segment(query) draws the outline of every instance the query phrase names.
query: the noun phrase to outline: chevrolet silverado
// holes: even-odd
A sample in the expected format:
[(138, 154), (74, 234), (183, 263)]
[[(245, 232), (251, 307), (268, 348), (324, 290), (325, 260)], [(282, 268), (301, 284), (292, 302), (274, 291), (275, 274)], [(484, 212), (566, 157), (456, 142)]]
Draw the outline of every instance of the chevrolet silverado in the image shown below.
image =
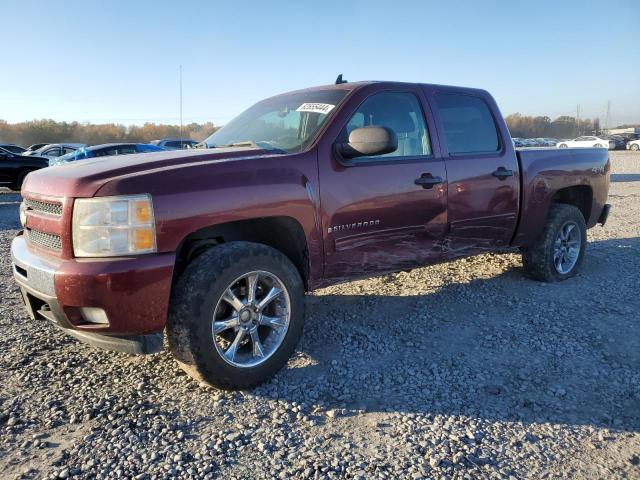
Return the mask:
[(587, 229), (606, 222), (610, 167), (606, 148), (515, 150), (506, 125), (492, 96), (484, 90), (436, 85), (387, 82), (338, 83), (287, 93), (258, 102), (212, 135), (196, 149), (86, 160), (29, 173), (22, 188), (21, 222), (24, 228), (12, 243), (13, 272), (31, 319), (46, 319), (79, 339), (100, 347), (132, 353), (153, 353), (162, 350), (164, 334), (175, 360), (196, 379), (223, 388), (246, 388), (264, 381), (285, 365), (302, 334), (305, 292), (334, 283), (417, 267), (511, 247), (521, 250), (525, 272), (537, 281), (556, 282), (576, 275), (584, 258)]

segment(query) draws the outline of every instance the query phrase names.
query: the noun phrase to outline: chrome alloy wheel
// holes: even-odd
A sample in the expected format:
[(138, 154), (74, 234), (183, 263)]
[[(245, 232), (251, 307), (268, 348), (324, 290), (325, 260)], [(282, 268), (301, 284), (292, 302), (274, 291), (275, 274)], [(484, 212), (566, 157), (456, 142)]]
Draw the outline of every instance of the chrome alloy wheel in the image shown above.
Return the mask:
[(579, 258), (581, 246), (581, 237), (580, 230), (577, 224), (572, 221), (568, 221), (561, 227), (554, 244), (554, 265), (557, 272), (563, 275), (569, 273), (575, 266)]
[(291, 311), (291, 300), (284, 284), (275, 274), (264, 271), (254, 271), (243, 275), (232, 282), (227, 288), (217, 303), (212, 324), (212, 334), (217, 351), (226, 362), (236, 367), (255, 367), (264, 362), (276, 352), (284, 340), (289, 327)]

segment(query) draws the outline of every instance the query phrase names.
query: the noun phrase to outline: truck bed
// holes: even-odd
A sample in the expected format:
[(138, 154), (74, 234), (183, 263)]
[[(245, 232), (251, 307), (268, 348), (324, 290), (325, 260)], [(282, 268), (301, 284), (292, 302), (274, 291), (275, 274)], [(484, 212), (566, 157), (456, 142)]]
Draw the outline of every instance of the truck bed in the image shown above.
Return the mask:
[(581, 195), (584, 204), (583, 211), (588, 228), (596, 224), (606, 201), (609, 183), (610, 166), (608, 150), (602, 148), (550, 149), (541, 148), (516, 150), (521, 176), (520, 202), (521, 208), (519, 222), (512, 244), (516, 246), (526, 246), (528, 241), (537, 237), (543, 226), (550, 203), (562, 192), (577, 192), (572, 194)]

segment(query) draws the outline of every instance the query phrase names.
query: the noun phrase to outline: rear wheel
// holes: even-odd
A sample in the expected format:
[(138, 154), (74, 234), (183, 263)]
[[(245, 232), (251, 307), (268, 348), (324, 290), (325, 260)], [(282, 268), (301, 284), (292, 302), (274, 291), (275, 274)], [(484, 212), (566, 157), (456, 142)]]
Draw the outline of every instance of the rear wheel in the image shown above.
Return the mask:
[(542, 234), (535, 244), (525, 250), (523, 254), (523, 265), (526, 273), (533, 278), (545, 282), (551, 282), (562, 281), (575, 275), (579, 269), (583, 261), (586, 242), (586, 227), (584, 218), (580, 210), (574, 206), (565, 204), (553, 204), (550, 210)]
[(593, 146), (596, 148), (602, 148), (602, 144), (598, 144), (600, 143), (596, 144)]
[(246, 242), (231, 242), (207, 250), (190, 263), (176, 283), (171, 301), (168, 325), (169, 345), (174, 356), (183, 369), (193, 377), (214, 386), (227, 389), (249, 388), (268, 379), (284, 366), (293, 352), (302, 332), (304, 313), (304, 287), (297, 269), (288, 258), (278, 251), (268, 246)]
[(569, 147), (565, 144), (561, 144), (557, 147), (560, 148), (567, 148)]
[(640, 145), (636, 144), (632, 144), (630, 149), (634, 151), (636, 151), (640, 150)]

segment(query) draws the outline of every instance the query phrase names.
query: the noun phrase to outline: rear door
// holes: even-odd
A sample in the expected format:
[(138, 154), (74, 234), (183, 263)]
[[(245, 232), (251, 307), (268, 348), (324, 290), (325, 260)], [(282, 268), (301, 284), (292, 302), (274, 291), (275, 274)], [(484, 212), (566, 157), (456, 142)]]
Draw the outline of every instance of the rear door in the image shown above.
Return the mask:
[(430, 96), (437, 111), (439, 135), (444, 153), (448, 179), (449, 232), (447, 249), (450, 255), (464, 255), (479, 252), (486, 248), (509, 244), (515, 231), (519, 206), (519, 169), (517, 159), (505, 125), (493, 100), (489, 95), (479, 91), (445, 91), (434, 89)]
[[(431, 116), (425, 114), (424, 97), (419, 88), (410, 86), (392, 90), (375, 85), (361, 90), (349, 100), (319, 147), (320, 194), (325, 256), (325, 277), (338, 279), (409, 268), (438, 260), (442, 255), (441, 243), (446, 227), (446, 173), (443, 161), (434, 145), (430, 133), (434, 128)], [(345, 161), (333, 148), (334, 142), (345, 142), (353, 129), (371, 125), (384, 126), (393, 130), (398, 138), (398, 149), (394, 152), (373, 157), (362, 157)], [(425, 177), (435, 177), (439, 183), (415, 183)]]

